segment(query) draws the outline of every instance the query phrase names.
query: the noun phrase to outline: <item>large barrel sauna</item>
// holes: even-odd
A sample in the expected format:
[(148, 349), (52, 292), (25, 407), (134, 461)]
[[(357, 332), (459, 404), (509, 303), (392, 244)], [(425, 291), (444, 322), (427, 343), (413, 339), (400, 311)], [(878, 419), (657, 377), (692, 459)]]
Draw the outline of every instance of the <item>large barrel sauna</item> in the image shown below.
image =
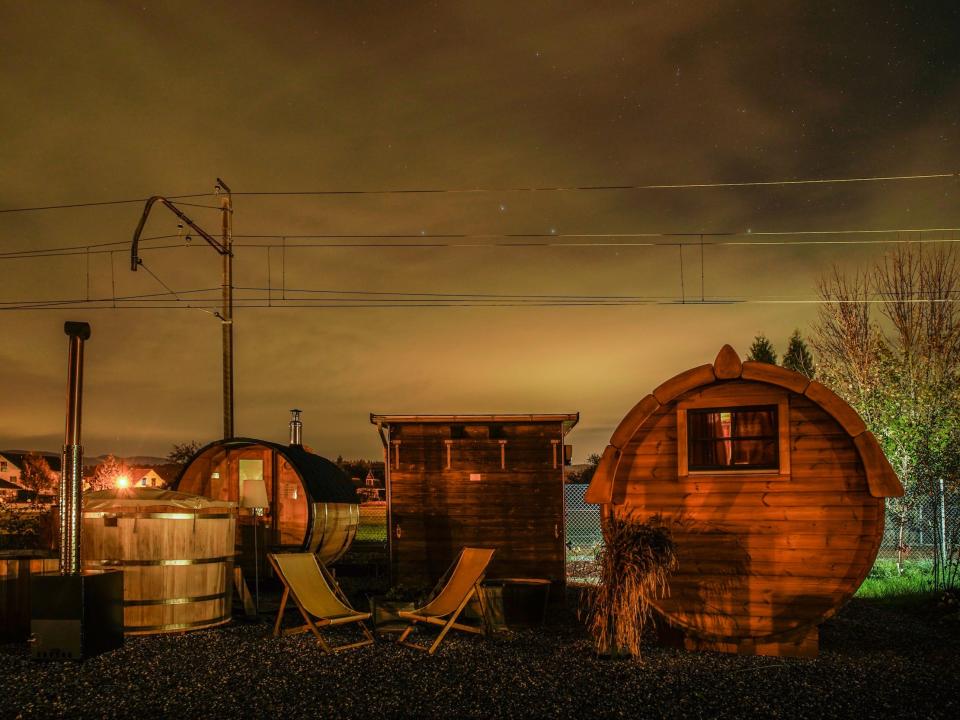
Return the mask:
[[(244, 566), (252, 565), (253, 543), (246, 540), (252, 529), (259, 529), (258, 550), (313, 552), (321, 562), (328, 564), (336, 561), (345, 553), (354, 539), (359, 521), (359, 499), (352, 483), (343, 471), (332, 462), (307, 450), (301, 445), (299, 418), (295, 417), (291, 424), (291, 443), (287, 446), (258, 439), (240, 438), (216, 441), (200, 449), (186, 465), (173, 486), (178, 490), (244, 505), (245, 485), (249, 482), (263, 483), (269, 505), (261, 515), (242, 510), (240, 517), (241, 531), (238, 541), (242, 548)], [(260, 562), (261, 571), (267, 566)]]
[(85, 569), (113, 568), (124, 572), (124, 634), (147, 634), (207, 628), (228, 622), (231, 616), (236, 504), (172, 491), (144, 488), (93, 491), (84, 495), (82, 519), (83, 526), (82, 561)]
[(818, 651), (818, 625), (845, 604), (867, 576), (875, 560), (883, 532), (885, 496), (901, 496), (904, 491), (877, 442), (855, 410), (821, 383), (775, 365), (741, 360), (730, 346), (723, 346), (714, 363), (692, 368), (664, 382), (629, 411), (612, 436), (584, 499), (603, 506), (603, 514), (646, 520), (655, 516), (673, 527), (680, 566), (671, 578), (669, 596), (655, 603), (664, 637), (691, 649), (708, 649), (739, 653), (814, 656)]

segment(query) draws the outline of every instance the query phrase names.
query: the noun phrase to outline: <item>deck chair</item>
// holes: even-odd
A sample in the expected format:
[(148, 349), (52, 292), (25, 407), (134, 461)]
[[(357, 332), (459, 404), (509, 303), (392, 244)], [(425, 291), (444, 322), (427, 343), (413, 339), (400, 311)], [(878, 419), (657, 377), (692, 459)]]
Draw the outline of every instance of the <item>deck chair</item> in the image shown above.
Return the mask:
[[(484, 635), (486, 622), (485, 602), (480, 586), (495, 550), (465, 547), (438, 584), (430, 600), (421, 608), (410, 611), (400, 611), (397, 615), (411, 623), (396, 641), (404, 645), (433, 654), (448, 632), (452, 629)], [(429, 648), (406, 640), (418, 622), (442, 626), (439, 635)], [(461, 613), (473, 597), (477, 597), (481, 607), (481, 625), (477, 627), (456, 622)]]
[[(309, 631), (313, 633), (323, 650), (330, 654), (348, 649), (372, 644), (375, 640), (363, 621), (370, 618), (370, 613), (362, 613), (354, 610), (332, 576), (312, 553), (286, 553), (282, 554), (268, 554), (268, 558), (285, 587), (273, 631), (274, 636), (293, 634)], [(365, 637), (362, 641), (332, 647), (320, 634), (320, 629), (329, 626), (342, 625), (355, 622), (359, 624)], [(306, 622), (304, 625), (280, 631), (287, 600), (291, 597)]]

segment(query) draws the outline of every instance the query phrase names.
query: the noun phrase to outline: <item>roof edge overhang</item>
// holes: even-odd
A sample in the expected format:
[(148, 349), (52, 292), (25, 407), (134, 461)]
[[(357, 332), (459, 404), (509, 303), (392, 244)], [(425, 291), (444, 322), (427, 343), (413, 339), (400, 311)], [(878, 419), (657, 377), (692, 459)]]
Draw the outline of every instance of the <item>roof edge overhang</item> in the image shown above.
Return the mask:
[(614, 431), (586, 493), (585, 500), (593, 504), (607, 504), (612, 502), (615, 478), (622, 450), (652, 414), (684, 393), (717, 382), (741, 379), (785, 388), (806, 397), (834, 418), (855, 444), (864, 467), (869, 493), (876, 497), (902, 497), (904, 489), (878, 442), (854, 408), (824, 385), (795, 372), (778, 366), (756, 361), (741, 361), (731, 345), (723, 345), (713, 363), (689, 369), (664, 382), (629, 411)]
[(537, 423), (554, 422), (562, 423), (564, 434), (570, 431), (579, 421), (579, 413), (547, 414), (437, 414), (370, 414), (370, 422), (378, 426), (395, 424), (444, 423), (516, 423), (533, 422)]
[[(327, 463), (333, 463), (327, 458), (305, 449), (301, 446), (292, 446), (261, 439), (245, 437), (234, 437), (226, 439), (215, 440), (198, 449), (183, 466), (178, 473), (174, 481), (170, 484), (170, 488), (174, 490), (178, 488), (186, 472), (195, 461), (211, 449), (220, 448), (228, 449), (255, 446), (259, 445), (268, 448), (282, 456), (291, 466), (303, 481), (304, 489), (314, 502), (327, 502), (315, 499), (316, 495), (309, 480), (305, 475), (308, 469), (303, 467), (294, 456), (292, 449), (297, 448), (308, 455), (312, 455)], [(355, 490), (350, 483), (350, 487), (355, 495)], [(349, 483), (349, 478), (344, 475), (345, 480)]]

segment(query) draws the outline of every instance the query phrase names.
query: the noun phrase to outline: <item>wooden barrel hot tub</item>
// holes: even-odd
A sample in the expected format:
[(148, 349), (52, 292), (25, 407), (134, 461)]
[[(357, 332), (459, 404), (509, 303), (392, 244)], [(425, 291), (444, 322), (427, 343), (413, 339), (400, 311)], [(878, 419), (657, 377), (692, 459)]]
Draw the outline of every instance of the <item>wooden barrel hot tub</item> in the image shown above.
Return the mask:
[(145, 488), (90, 492), (84, 496), (82, 553), (84, 568), (117, 568), (124, 572), (124, 634), (149, 634), (207, 628), (228, 622), (231, 616), (232, 580), (237, 504), (178, 492)]

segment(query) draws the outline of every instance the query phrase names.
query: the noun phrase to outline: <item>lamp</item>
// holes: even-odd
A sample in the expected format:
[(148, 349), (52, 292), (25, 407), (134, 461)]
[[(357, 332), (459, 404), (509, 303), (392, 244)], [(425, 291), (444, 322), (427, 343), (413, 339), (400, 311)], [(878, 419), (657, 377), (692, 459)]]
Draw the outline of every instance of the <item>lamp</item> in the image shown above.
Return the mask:
[(259, 613), (259, 556), (257, 536), (258, 532), (259, 518), (265, 508), (270, 507), (264, 480), (260, 478), (247, 478), (242, 483), (240, 506), (251, 509), (254, 519), (254, 549), (255, 571), (255, 608)]

